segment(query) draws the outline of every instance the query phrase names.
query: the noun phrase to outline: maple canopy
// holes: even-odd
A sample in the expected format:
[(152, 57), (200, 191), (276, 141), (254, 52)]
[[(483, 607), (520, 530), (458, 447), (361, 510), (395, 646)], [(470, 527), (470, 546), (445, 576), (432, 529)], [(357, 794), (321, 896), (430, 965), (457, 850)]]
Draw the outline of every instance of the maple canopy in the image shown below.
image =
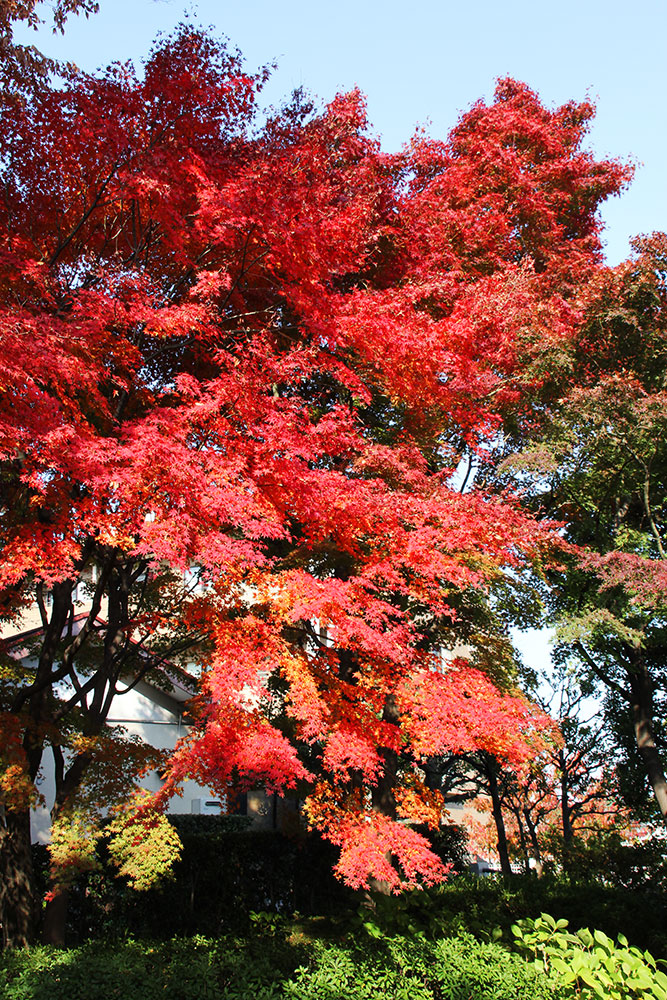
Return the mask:
[[(205, 34), (186, 27), (153, 50), (141, 77), (119, 63), (96, 77), (82, 74), (7, 103), (0, 114), (2, 243), (0, 247), (0, 438), (2, 481), (0, 584), (6, 616), (15, 618), (37, 596), (45, 630), (37, 675), (5, 681), (4, 709), (14, 716), (31, 781), (47, 747), (59, 745), (46, 688), (69, 682), (68, 715), (89, 737), (101, 732), (131, 638), (143, 642), (145, 672), (182, 650), (202, 668), (198, 722), (173, 759), (167, 791), (188, 774), (219, 790), (260, 783), (278, 791), (299, 786), (309, 821), (342, 848), (338, 873), (354, 887), (378, 878), (393, 889), (442, 879), (443, 867), (405, 820), (438, 823), (442, 802), (424, 786), (420, 762), (444, 752), (480, 749), (518, 766), (533, 753), (541, 722), (488, 652), (503, 639), (484, 606), (485, 589), (508, 567), (519, 568), (546, 538), (510, 493), (494, 495), (457, 474), (463, 459), (488, 445), (508, 413), (521, 414), (549, 375), (548, 354), (579, 321), (577, 290), (596, 271), (600, 258), (598, 204), (626, 183), (627, 170), (581, 151), (592, 106), (572, 103), (551, 111), (523, 84), (503, 79), (491, 104), (476, 103), (444, 142), (418, 137), (400, 154), (384, 154), (369, 130), (361, 94), (339, 95), (321, 112), (297, 98), (262, 124), (255, 109), (263, 77), (246, 74), (239, 57)], [(92, 580), (92, 612), (65, 655), (58, 648), (77, 580)], [(59, 798), (62, 809), (77, 798), (74, 780)], [(95, 640), (104, 667), (83, 656)], [(184, 587), (177, 574), (196, 574), (198, 587)], [(448, 660), (441, 652), (457, 646), (470, 652)], [(95, 762), (90, 740), (81, 773)]]

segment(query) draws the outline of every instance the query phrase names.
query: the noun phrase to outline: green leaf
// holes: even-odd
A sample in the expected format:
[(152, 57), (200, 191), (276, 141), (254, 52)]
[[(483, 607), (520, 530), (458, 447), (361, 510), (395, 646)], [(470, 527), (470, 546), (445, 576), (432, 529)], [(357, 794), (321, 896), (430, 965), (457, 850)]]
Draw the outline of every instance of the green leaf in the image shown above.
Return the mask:
[(577, 935), (582, 942), (586, 947), (590, 947), (593, 943), (593, 936), (588, 928), (581, 928), (577, 933)]
[(667, 990), (667, 975), (658, 969), (654, 974), (654, 978), (655, 982), (659, 984), (662, 988)]

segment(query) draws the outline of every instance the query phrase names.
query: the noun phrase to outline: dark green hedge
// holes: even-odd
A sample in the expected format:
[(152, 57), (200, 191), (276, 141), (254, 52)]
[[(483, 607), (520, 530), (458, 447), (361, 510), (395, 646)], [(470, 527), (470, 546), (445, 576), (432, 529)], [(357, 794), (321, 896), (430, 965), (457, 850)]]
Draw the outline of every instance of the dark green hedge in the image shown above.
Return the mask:
[[(175, 866), (174, 877), (153, 890), (139, 893), (125, 886), (102, 851), (100, 871), (84, 874), (70, 893), (67, 934), (68, 944), (78, 944), (93, 938), (129, 935), (146, 938), (169, 938), (179, 935), (201, 934), (211, 936), (247, 929), (252, 911), (265, 911), (281, 914), (332, 914), (356, 906), (354, 894), (334, 878), (332, 870), (337, 858), (336, 849), (315, 835), (293, 839), (275, 832), (246, 830), (242, 817), (183, 816), (170, 818), (182, 838), (183, 850), (181, 861)], [(45, 848), (36, 848), (36, 865), (44, 877), (48, 860)]]
[(432, 933), (456, 935), (461, 929), (481, 938), (489, 937), (495, 928), (500, 928), (506, 941), (510, 939), (509, 929), (512, 923), (523, 917), (538, 917), (543, 911), (568, 920), (571, 928), (598, 928), (614, 939), (620, 933), (624, 934), (632, 945), (649, 951), (657, 958), (667, 959), (667, 893), (659, 886), (644, 886), (632, 889), (591, 880), (586, 882), (548, 877), (514, 876), (507, 881), (498, 877), (484, 878), (467, 877), (454, 879), (438, 889), (410, 897), (402, 905), (415, 911), (413, 918), (424, 931), (430, 926)]
[(0, 994), (7, 1000), (186, 1000), (364, 1000), (546, 1000), (554, 996), (545, 979), (536, 977), (522, 960), (496, 946), (477, 942), (470, 937), (429, 943), (399, 937), (369, 944), (349, 944), (295, 941), (264, 934), (255, 938), (213, 940), (201, 938), (153, 943), (90, 944), (66, 952), (43, 948), (10, 953), (0, 958)]
[[(334, 917), (342, 931), (357, 919), (360, 898), (333, 878), (332, 869), (337, 857), (336, 849), (316, 836), (294, 839), (272, 832), (249, 831), (243, 817), (174, 816), (173, 820), (184, 843), (183, 856), (171, 880), (145, 894), (130, 890), (102, 857), (102, 870), (83, 877), (71, 894), (67, 939), (69, 944), (80, 944), (89, 939), (130, 936), (154, 939), (200, 934), (211, 937), (231, 933), (248, 933), (253, 911), (289, 916), (294, 913)], [(624, 860), (622, 881), (609, 861), (615, 884), (516, 875), (509, 880), (455, 876), (439, 889), (378, 901), (377, 921), (384, 934), (420, 934), (430, 939), (467, 931), (483, 941), (499, 926), (508, 941), (510, 924), (521, 917), (536, 917), (543, 911), (568, 920), (571, 927), (597, 927), (613, 938), (623, 932), (632, 944), (667, 959), (667, 892), (655, 865), (639, 864), (634, 857), (631, 865)], [(442, 834), (438, 849), (461, 870), (461, 839), (455, 828)], [(37, 848), (37, 859), (43, 870), (47, 851)]]

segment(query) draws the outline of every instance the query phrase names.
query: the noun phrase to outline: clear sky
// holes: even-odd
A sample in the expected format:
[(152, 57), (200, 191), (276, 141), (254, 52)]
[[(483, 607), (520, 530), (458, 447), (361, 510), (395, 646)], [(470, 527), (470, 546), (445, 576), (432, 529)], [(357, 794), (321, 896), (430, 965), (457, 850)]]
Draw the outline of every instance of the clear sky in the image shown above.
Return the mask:
[(32, 41), (45, 52), (91, 70), (114, 61), (132, 59), (139, 65), (158, 32), (170, 32), (188, 10), (190, 16), (227, 38), (244, 53), (249, 70), (273, 61), (278, 64), (267, 92), (269, 101), (277, 103), (300, 85), (325, 102), (337, 92), (358, 85), (367, 96), (370, 119), (386, 150), (397, 150), (421, 124), (433, 135), (444, 137), (462, 112), (479, 98), (491, 98), (496, 77), (510, 75), (527, 82), (550, 105), (591, 97), (599, 109), (589, 140), (595, 154), (634, 161), (638, 169), (631, 189), (604, 208), (607, 257), (612, 265), (628, 256), (628, 239), (638, 233), (667, 228), (667, 186), (664, 179), (667, 148), (667, 0), (558, 0), (552, 4), (538, 0), (338, 0), (337, 4), (326, 0), (203, 0), (186, 6), (185, 0), (100, 0), (100, 13), (88, 19), (71, 18), (63, 38), (49, 33), (16, 32), (21, 41)]

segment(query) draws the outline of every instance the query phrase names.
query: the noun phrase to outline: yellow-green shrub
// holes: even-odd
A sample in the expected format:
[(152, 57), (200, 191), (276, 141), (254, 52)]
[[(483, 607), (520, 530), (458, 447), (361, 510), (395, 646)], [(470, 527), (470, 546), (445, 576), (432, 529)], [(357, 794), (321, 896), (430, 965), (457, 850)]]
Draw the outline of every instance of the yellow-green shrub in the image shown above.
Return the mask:
[(567, 919), (556, 920), (547, 913), (534, 920), (526, 918), (511, 926), (517, 949), (529, 958), (535, 969), (544, 972), (559, 986), (571, 990), (572, 995), (583, 1000), (635, 1000), (667, 1000), (667, 975), (657, 968), (656, 961), (649, 952), (630, 947), (624, 935), (620, 934), (615, 941), (599, 930), (581, 929), (575, 933), (569, 932)]

